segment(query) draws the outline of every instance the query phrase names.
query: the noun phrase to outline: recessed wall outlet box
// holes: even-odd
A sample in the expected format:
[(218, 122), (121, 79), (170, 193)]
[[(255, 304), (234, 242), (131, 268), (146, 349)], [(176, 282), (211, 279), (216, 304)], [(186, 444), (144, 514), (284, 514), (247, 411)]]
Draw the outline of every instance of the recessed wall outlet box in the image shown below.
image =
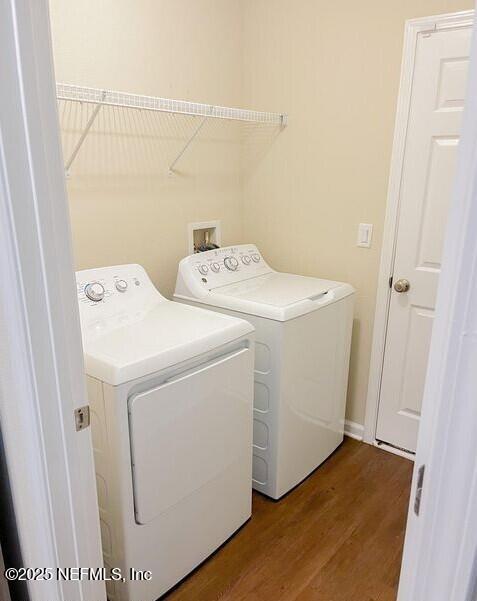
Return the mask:
[(373, 224), (363, 223), (359, 223), (358, 229), (357, 246), (360, 247), (370, 248), (371, 246), (373, 228)]
[(208, 243), (214, 244), (220, 246), (221, 244), (221, 225), (220, 220), (213, 220), (213, 221), (190, 223), (188, 225), (188, 254), (193, 254), (199, 247)]

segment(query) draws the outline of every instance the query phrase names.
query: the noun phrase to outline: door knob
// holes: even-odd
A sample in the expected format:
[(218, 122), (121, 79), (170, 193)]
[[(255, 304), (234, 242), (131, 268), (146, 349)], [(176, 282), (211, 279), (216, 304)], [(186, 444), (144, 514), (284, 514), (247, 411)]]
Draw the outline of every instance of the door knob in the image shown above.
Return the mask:
[(399, 293), (407, 292), (410, 288), (410, 282), (406, 279), (400, 279), (395, 282), (394, 287), (395, 291)]

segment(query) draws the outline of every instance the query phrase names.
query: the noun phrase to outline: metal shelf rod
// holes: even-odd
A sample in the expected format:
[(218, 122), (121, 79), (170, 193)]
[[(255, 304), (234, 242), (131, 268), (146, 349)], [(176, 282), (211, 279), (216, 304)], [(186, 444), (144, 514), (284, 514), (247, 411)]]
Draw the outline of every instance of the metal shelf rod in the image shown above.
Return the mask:
[(96, 118), (99, 112), (103, 105), (98, 103), (94, 109), (86, 125), (84, 130), (81, 135), (68, 160), (65, 165), (66, 176), (70, 175), (69, 174), (69, 170), (79, 151)]
[(173, 161), (170, 165), (169, 170), (169, 174), (172, 175), (175, 167), (177, 163), (184, 154), (190, 145), (199, 133), (202, 128), (205, 124), (208, 118), (209, 117), (204, 117), (200, 123), (196, 128), (186, 143)]

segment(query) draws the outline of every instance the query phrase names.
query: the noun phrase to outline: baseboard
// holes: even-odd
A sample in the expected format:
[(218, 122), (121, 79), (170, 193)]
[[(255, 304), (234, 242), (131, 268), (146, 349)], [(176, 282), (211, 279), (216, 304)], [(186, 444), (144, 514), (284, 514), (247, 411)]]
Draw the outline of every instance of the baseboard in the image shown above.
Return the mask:
[(344, 428), (344, 432), (345, 436), (347, 436), (356, 440), (362, 441), (364, 433), (364, 425), (348, 420), (345, 420)]

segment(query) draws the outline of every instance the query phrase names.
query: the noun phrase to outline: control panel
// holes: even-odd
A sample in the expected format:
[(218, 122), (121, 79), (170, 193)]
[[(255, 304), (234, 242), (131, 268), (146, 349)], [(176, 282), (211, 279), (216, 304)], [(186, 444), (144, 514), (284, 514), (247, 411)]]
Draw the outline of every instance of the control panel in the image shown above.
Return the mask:
[(104, 302), (109, 302), (112, 296), (116, 293), (123, 294), (130, 292), (136, 288), (141, 286), (142, 274), (134, 273), (123, 274), (115, 272), (114, 268), (102, 268), (104, 269), (90, 270), (81, 272), (77, 272), (77, 290), (79, 302), (93, 306), (97, 303)]
[(188, 277), (193, 277), (205, 288), (210, 289), (234, 283), (268, 273), (273, 271), (266, 263), (255, 245), (239, 245), (235, 246), (225, 247), (191, 255), (181, 262), (181, 272), (185, 275), (183, 270), (187, 269)]
[(165, 300), (159, 293), (152, 283), (144, 269), (139, 265), (132, 264), (78, 271), (76, 275), (77, 293), (81, 319), (83, 327), (93, 323), (98, 331), (112, 326), (134, 321), (158, 302)]

